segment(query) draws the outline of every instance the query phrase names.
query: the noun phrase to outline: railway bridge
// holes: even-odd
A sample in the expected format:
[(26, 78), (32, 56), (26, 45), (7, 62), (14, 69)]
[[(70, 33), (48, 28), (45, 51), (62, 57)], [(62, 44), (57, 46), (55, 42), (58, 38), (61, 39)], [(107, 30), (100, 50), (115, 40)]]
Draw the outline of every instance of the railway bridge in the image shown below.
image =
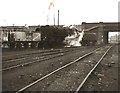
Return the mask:
[(108, 42), (108, 33), (111, 32), (120, 32), (120, 28), (117, 27), (120, 25), (120, 23), (118, 22), (105, 22), (91, 23), (82, 22), (81, 26), (83, 27), (81, 28), (85, 30), (85, 33), (95, 33), (97, 36), (97, 44), (107, 44)]

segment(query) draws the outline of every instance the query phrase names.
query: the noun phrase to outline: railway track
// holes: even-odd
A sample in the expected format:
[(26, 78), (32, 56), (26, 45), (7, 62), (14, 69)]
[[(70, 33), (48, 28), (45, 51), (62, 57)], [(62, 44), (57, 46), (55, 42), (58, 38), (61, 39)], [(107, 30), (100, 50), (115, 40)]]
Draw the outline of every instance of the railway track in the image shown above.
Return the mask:
[[(19, 53), (15, 54), (14, 52), (14, 54), (12, 53), (8, 55), (2, 56), (2, 60), (5, 61), (11, 61), (9, 60), (13, 61), (16, 60), (20, 60), (25, 57), (28, 57), (32, 55), (37, 55), (41, 53), (47, 53), (52, 52), (61, 51), (63, 49), (56, 49), (54, 50), (45, 50), (31, 51), (26, 53), (22, 51), (24, 53)], [(19, 52), (20, 52), (20, 51), (19, 50)]]
[(86, 76), (82, 82), (78, 87), (76, 91), (74, 92), (77, 93), (78, 93), (84, 84), (92, 73), (100, 63), (106, 55), (108, 52), (112, 47), (112, 46), (107, 49), (107, 50), (102, 56), (99, 60), (95, 65)]
[(5, 61), (3, 61), (2, 64), (3, 65), (1, 70), (0, 71), (5, 71), (16, 68), (25, 66), (35, 63), (47, 60), (58, 57), (65, 55), (65, 53), (69, 53), (71, 51), (77, 50), (80, 48), (71, 48), (73, 49), (65, 48), (67, 49), (62, 49), (48, 50), (50, 51), (46, 50), (48, 51), (37, 52), (33, 52), (29, 54), (24, 54), (24, 57), (23, 54), (21, 58), (21, 54), (17, 59), (15, 58), (16, 59), (12, 59)]
[(80, 93), (84, 91), (116, 91), (120, 90), (118, 88), (118, 72), (119, 74), (118, 69), (118, 45), (116, 45), (112, 47), (105, 57), (95, 69), (87, 79), (83, 85), (80, 89)]
[[(4, 82), (3, 85), (3, 91), (15, 91), (32, 82), (45, 75), (66, 64), (80, 56), (81, 56), (90, 51), (95, 49), (95, 47), (85, 47), (81, 48), (70, 48), (67, 50), (74, 50), (69, 52), (68, 52), (64, 54), (64, 56), (55, 57), (50, 59), (51, 60), (44, 60), (41, 62), (37, 62), (34, 64), (18, 67), (15, 69), (8, 70), (4, 71), (2, 71), (3, 79), (2, 81)], [(73, 58), (73, 55), (77, 55), (75, 56)]]
[[(47, 52), (49, 51), (45, 52), (42, 52), (42, 54), (37, 53), (37, 55), (33, 55), (38, 57), (33, 58), (35, 57), (33, 57), (32, 54), (30, 54), (31, 56), (26, 55), (28, 56), (26, 57), (24, 57), (17, 59), (10, 60), (3, 62), (3, 68), (4, 69), (0, 70), (0, 71), (4, 71), (12, 69), (19, 67), (21, 67), (35, 63), (47, 60), (57, 57), (65, 55), (64, 53), (70, 52), (72, 50), (53, 50), (55, 51), (51, 51)], [(4, 66), (6, 63), (8, 66), (8, 63), (13, 63), (14, 61), (14, 65), (8, 67)], [(18, 60), (21, 62), (16, 62), (17, 64), (16, 66), (15, 61), (19, 61)], [(31, 57), (32, 56), (32, 57), (32, 59), (30, 59)], [(25, 61), (20, 61), (23, 60)]]
[[(2, 61), (12, 61), (17, 60), (15, 61), (20, 60), (21, 60), (25, 57), (29, 57), (29, 56), (41, 54), (46, 53), (54, 52), (67, 50), (71, 50), (71, 48), (66, 48), (62, 49), (53, 49), (49, 50), (51, 49), (47, 50), (36, 50), (38, 51), (34, 50), (30, 50), (28, 53), (28, 51), (24, 52), (26, 51), (23, 52), (23, 50), (22, 53), (18, 53), (20, 52), (22, 51), (17, 52), (10, 52), (10, 54), (5, 54), (3, 53), (2, 57)], [(76, 49), (77, 48), (72, 48), (72, 50)], [(82, 48), (84, 48), (83, 46)], [(17, 54), (16, 55), (16, 53), (17, 53)]]
[[(75, 91), (74, 89), (75, 93), (79, 93), (78, 92), (86, 81), (87, 79), (91, 74), (94, 70), (99, 64), (102, 60), (112, 47), (113, 46), (108, 46), (106, 47), (105, 45), (104, 49), (102, 46), (102, 48), (98, 48), (82, 56), (81, 56), (73, 61), (68, 63), (69, 64), (64, 64), (66, 65), (62, 66), (59, 68), (47, 74), (42, 77), (31, 83), (26, 86), (25, 86), (17, 91), (15, 92), (18, 93), (25, 91), (29, 91), (31, 88), (32, 87), (33, 87), (32, 90), (34, 87), (34, 86), (41, 82), (47, 78), (48, 78), (56, 73), (57, 73), (62, 70), (67, 69), (65, 68), (69, 67), (78, 62), (85, 59), (91, 55), (93, 55), (95, 52), (97, 55), (97, 52), (99, 56), (101, 56), (99, 60), (97, 61), (89, 72), (84, 78), (80, 84), (79, 86), (78, 84), (78, 89), (77, 87)], [(102, 53), (98, 53), (101, 51), (104, 51)]]
[(27, 54), (21, 57), (21, 56), (17, 58), (15, 58), (5, 61), (3, 59), (3, 64), (6, 63), (13, 62), (21, 60), (28, 59), (32, 57), (32, 58), (37, 57), (49, 55), (54, 54), (61, 52), (63, 52), (63, 50), (53, 50), (55, 51), (51, 51), (47, 52), (49, 51), (45, 52), (47, 51), (41, 52), (37, 53), (39, 52), (35, 53)]

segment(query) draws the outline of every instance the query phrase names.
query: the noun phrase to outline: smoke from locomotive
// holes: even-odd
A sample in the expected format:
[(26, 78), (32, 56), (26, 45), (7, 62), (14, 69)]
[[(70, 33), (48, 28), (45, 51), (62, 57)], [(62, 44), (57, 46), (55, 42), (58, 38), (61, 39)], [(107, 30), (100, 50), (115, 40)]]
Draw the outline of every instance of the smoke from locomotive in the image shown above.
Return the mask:
[(75, 33), (70, 36), (69, 34), (67, 37), (66, 36), (64, 41), (66, 44), (65, 48), (66, 47), (77, 46), (81, 46), (81, 42), (84, 34), (84, 30), (80, 32), (81, 31), (78, 31), (75, 27), (74, 32)]

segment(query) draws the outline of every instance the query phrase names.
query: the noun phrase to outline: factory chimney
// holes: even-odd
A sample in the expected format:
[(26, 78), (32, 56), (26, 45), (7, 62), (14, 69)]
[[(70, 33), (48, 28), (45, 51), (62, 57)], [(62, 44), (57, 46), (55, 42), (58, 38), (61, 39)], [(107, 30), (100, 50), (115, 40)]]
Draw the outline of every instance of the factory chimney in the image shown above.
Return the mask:
[(59, 9), (58, 11), (58, 27), (59, 25)]

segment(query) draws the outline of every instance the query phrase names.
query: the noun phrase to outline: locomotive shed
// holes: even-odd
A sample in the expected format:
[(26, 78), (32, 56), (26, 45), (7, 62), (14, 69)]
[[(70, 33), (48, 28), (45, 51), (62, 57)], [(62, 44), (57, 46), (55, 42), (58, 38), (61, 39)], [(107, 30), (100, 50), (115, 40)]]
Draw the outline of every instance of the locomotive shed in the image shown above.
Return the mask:
[[(37, 91), (38, 92), (42, 91), (46, 92), (51, 91), (67, 92), (71, 91), (75, 93), (77, 93), (83, 91), (119, 91), (118, 76), (118, 53), (119, 55), (118, 47), (120, 47), (119, 42), (116, 44), (110, 44), (108, 41), (108, 36), (109, 32), (119, 32), (120, 30), (118, 28), (119, 23), (105, 23), (101, 22), (97, 23), (88, 23), (84, 22), (80, 25), (76, 25), (76, 28), (84, 30), (84, 34), (82, 44), (82, 46), (76, 47), (64, 47), (64, 45), (62, 41), (68, 34), (68, 33), (72, 35), (73, 34), (73, 30), (68, 28), (50, 26), (40, 26), (19, 27), (15, 26), (7, 27), (1, 27), (0, 31), (2, 31), (2, 33), (7, 32), (6, 37), (7, 35), (9, 39), (3, 42), (2, 41), (3, 46), (2, 55), (2, 69), (0, 70), (2, 73), (2, 83), (3, 81), (2, 88), (3, 92), (13, 92), (17, 93), (28, 92), (33, 92)], [(28, 33), (25, 35), (28, 35), (28, 40), (22, 40), (21, 38), (17, 40), (10, 37), (14, 37), (13, 33), (15, 33), (16, 32), (21, 32)], [(42, 33), (41, 27), (42, 27), (43, 31), (44, 31), (44, 27), (48, 27), (50, 28), (45, 31), (51, 31), (50, 34), (46, 34), (47, 32)], [(56, 29), (60, 31), (58, 32), (53, 30)], [(38, 38), (34, 39), (34, 36)], [(33, 36), (33, 33), (37, 33), (35, 34)], [(53, 37), (55, 38), (50, 38)], [(54, 44), (52, 43), (55, 42)]]

